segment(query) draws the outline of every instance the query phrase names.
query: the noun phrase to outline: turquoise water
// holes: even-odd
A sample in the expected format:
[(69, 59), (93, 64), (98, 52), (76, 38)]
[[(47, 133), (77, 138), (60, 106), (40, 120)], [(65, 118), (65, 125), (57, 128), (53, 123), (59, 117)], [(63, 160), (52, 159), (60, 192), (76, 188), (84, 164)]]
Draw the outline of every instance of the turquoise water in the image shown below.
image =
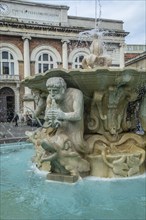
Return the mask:
[(31, 161), (31, 157), (35, 153), (31, 144), (20, 143), (22, 144), (8, 145), (0, 148), (1, 152), (0, 162), (1, 166), (1, 188), (0, 206), (1, 220), (47, 220), (111, 220), (144, 220), (146, 216), (146, 178), (144, 174), (140, 176), (127, 179), (109, 179), (90, 177), (73, 184), (61, 183), (49, 181), (45, 181), (45, 176), (37, 173)]

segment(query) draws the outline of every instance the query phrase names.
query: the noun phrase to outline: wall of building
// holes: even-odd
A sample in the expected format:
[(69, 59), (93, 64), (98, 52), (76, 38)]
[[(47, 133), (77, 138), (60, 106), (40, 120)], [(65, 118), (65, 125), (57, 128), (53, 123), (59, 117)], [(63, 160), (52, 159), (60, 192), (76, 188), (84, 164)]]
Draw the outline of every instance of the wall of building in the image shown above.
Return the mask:
[(140, 54), (136, 56), (136, 57), (129, 60), (125, 63), (126, 67), (130, 67), (138, 69), (146, 70), (146, 52), (144, 52)]
[(140, 69), (146, 69), (146, 58), (142, 60), (140, 60), (132, 64), (131, 64), (127, 66), (135, 68)]
[(126, 45), (125, 50), (125, 62), (127, 62), (129, 60), (133, 59), (137, 57), (145, 51), (146, 51), (146, 45), (138, 44), (131, 44), (129, 45), (130, 44)]

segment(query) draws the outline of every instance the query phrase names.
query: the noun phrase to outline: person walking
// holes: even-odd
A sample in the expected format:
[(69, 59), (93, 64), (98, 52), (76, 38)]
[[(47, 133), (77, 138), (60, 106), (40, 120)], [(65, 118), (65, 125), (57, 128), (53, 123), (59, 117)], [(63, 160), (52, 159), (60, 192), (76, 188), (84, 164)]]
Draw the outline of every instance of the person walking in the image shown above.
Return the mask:
[(15, 126), (17, 127), (18, 126), (18, 122), (19, 118), (18, 114), (16, 113), (14, 117)]

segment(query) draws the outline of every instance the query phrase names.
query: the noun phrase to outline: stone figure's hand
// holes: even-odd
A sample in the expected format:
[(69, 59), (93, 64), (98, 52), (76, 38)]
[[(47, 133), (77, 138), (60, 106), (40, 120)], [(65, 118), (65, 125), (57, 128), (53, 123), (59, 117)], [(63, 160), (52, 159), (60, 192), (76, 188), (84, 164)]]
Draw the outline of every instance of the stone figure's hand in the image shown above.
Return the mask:
[(65, 113), (60, 110), (53, 110), (55, 109), (51, 110), (53, 109), (49, 110), (46, 114), (45, 118), (44, 118), (46, 122), (47, 120), (48, 125), (46, 126), (50, 127), (57, 128), (61, 126), (61, 121), (63, 121), (65, 117)]
[(66, 119), (65, 114), (63, 111), (59, 110), (55, 110), (54, 112), (57, 119), (60, 120), (65, 120)]
[(47, 112), (47, 114), (45, 118), (50, 119), (54, 119), (63, 120), (67, 119), (65, 117), (65, 113), (63, 111), (59, 110), (51, 110)]
[(61, 122), (59, 120), (55, 120), (54, 123), (53, 127), (56, 128), (60, 127), (61, 126)]
[(50, 119), (51, 120), (56, 118), (56, 112), (55, 114), (54, 110), (49, 110), (46, 115), (45, 118), (45, 120), (49, 120)]

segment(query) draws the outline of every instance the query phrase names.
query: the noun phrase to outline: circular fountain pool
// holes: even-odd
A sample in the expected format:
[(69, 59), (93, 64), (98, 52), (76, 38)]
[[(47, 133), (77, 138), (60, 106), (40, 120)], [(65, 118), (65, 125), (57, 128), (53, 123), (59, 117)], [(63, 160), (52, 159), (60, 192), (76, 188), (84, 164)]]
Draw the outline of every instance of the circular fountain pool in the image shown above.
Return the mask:
[(73, 184), (62, 183), (58, 182), (46, 181), (45, 177), (42, 173), (38, 173), (31, 162), (31, 158), (34, 153), (33, 145), (28, 143), (16, 143), (18, 144), (1, 145), (0, 149), (1, 155), (0, 164), (1, 162), (1, 188), (0, 211), (1, 215), (0, 219), (5, 220), (15, 219), (16, 220), (46, 220), (44, 219), (53, 220), (99, 220), (103, 219), (108, 220), (119, 220), (117, 219), (126, 220), (139, 220), (145, 219), (146, 213), (146, 179), (145, 175), (138, 176), (130, 178), (108, 179), (91, 177), (80, 180)]

